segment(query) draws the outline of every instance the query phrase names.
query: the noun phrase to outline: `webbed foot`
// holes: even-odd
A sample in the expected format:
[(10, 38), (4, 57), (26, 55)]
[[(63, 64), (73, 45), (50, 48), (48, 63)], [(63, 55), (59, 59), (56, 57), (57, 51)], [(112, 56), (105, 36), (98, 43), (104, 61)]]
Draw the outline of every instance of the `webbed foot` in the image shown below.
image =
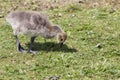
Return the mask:
[(28, 53), (36, 54), (37, 52), (38, 51), (29, 50)]

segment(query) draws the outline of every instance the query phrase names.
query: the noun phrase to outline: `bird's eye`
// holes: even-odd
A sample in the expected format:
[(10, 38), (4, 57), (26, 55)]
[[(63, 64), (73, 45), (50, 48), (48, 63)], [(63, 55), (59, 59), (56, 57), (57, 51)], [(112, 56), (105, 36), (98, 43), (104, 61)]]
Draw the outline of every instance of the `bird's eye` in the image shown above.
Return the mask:
[(63, 39), (60, 40), (63, 41)]

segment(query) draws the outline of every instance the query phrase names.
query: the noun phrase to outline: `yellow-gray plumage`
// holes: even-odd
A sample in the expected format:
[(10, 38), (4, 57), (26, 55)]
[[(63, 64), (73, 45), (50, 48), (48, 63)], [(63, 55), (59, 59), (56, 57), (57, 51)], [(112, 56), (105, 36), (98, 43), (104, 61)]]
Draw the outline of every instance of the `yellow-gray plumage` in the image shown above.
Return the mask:
[(36, 52), (31, 50), (32, 46), (32, 42), (33, 43), (35, 38), (40, 35), (41, 36), (45, 38), (50, 38), (57, 37), (58, 42), (61, 44), (63, 44), (65, 41), (67, 37), (66, 33), (58, 26), (54, 25), (51, 24), (47, 17), (43, 14), (38, 12), (32, 11), (15, 11), (10, 13), (9, 13), (6, 18), (6, 20), (11, 24), (13, 31), (14, 36), (15, 34), (17, 49), (18, 47), (18, 51), (23, 52), (24, 50), (22, 46), (20, 45), (17, 35), (23, 34), (24, 35), (31, 37), (31, 42), (28, 52), (34, 53)]

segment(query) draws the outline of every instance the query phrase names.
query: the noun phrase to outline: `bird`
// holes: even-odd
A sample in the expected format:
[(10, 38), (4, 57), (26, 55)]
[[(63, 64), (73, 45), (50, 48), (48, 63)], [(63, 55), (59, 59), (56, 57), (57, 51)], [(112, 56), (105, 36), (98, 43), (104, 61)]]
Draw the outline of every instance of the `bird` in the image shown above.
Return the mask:
[(13, 11), (9, 13), (8, 14), (6, 17), (6, 21), (11, 25), (13, 32), (14, 38), (15, 36), (16, 44), (18, 52), (24, 53), (25, 51), (25, 50), (21, 45), (19, 40), (18, 35), (24, 35), (29, 37), (30, 39), (30, 44), (28, 48), (28, 51), (27, 52), (34, 54), (38, 53), (36, 52), (38, 51), (33, 51), (32, 48), (32, 46), (36, 37), (40, 36), (46, 39), (50, 39), (55, 37), (57, 40), (60, 48), (61, 48), (63, 44), (66, 40), (67, 39), (67, 35), (66, 32), (61, 29), (61, 27), (55, 24), (52, 24), (46, 15), (41, 12), (35, 11)]

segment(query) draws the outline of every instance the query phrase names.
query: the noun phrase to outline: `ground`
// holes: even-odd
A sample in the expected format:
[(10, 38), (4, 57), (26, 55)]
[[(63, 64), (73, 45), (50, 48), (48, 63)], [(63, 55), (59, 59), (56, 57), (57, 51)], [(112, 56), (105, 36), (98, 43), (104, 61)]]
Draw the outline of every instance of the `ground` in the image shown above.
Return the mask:
[[(57, 42), (55, 38), (51, 40), (47, 40), (46, 44), (44, 41), (45, 40), (40, 37), (37, 38), (33, 47), (33, 49), (38, 50), (38, 52), (35, 56), (29, 53), (19, 53), (17, 52), (14, 38), (12, 30), (10, 26), (5, 20), (5, 16), (7, 13), (6, 11), (4, 17), (0, 18), (0, 79), (3, 80), (48, 80), (52, 78), (56, 78), (60, 80), (120, 80), (120, 26), (120, 11), (119, 9), (114, 12), (111, 13), (109, 7), (95, 8), (81, 8), (77, 5), (70, 5), (70, 6), (59, 8), (55, 8), (42, 11), (49, 16), (50, 21), (61, 26), (63, 30), (67, 33), (68, 37), (65, 43), (61, 49), (58, 48)], [(29, 38), (21, 35), (20, 37), (19, 35), (20, 41), (25, 48), (26, 49), (28, 48), (29, 40)]]

